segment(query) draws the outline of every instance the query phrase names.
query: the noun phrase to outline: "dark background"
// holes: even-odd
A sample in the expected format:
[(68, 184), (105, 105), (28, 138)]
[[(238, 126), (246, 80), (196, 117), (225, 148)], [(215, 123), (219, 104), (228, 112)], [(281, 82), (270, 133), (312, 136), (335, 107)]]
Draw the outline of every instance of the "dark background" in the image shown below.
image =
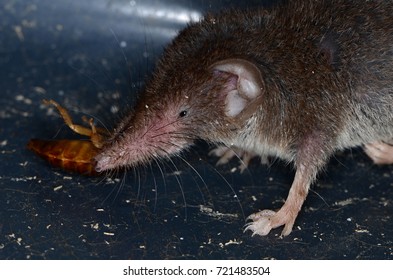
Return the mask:
[(239, 164), (235, 160), (228, 165), (215, 167), (216, 158), (206, 156), (210, 148), (201, 141), (185, 156), (192, 168), (179, 159), (174, 159), (175, 166), (168, 162), (157, 165), (146, 166), (114, 178), (90, 178), (53, 168), (26, 148), (29, 138), (56, 139), (82, 138), (70, 132), (54, 110), (42, 105), (42, 98), (54, 99), (67, 108), (78, 123), (82, 115), (89, 115), (111, 128), (131, 107), (146, 78), (150, 75), (163, 48), (190, 19), (197, 19), (206, 11), (218, 10), (232, 6), (253, 6), (265, 4), (265, 1), (195, 1), (185, 0), (175, 1), (65, 0), (61, 1), (43, 0), (24, 1), (0, 0), (0, 259), (393, 259), (392, 205), (393, 193), (392, 175), (393, 167), (372, 165), (369, 159), (359, 150), (346, 151), (335, 156), (312, 189), (290, 236), (280, 239), (281, 228), (274, 230), (267, 237), (251, 237), (250, 232), (242, 233), (246, 216), (263, 208), (279, 208), (286, 197), (294, 174), (290, 166), (277, 162), (268, 168), (254, 160), (244, 174), (231, 170)]

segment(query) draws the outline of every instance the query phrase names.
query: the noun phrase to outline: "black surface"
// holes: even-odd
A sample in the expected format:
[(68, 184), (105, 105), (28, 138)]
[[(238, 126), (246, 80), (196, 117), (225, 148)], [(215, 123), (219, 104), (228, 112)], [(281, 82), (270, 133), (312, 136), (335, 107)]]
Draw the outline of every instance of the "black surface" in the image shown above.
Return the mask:
[[(190, 18), (208, 10), (217, 10), (231, 5), (230, 1), (126, 1), (112, 0), (56, 1), (46, 0), (22, 1), (0, 0), (0, 123), (0, 259), (293, 259), (393, 259), (393, 235), (392, 224), (393, 170), (391, 166), (374, 167), (360, 149), (336, 155), (314, 186), (297, 220), (292, 234), (284, 239), (277, 238), (281, 229), (274, 230), (268, 237), (251, 237), (250, 232), (243, 233), (244, 217), (262, 208), (279, 208), (287, 195), (293, 175), (291, 168), (277, 161), (269, 168), (254, 161), (244, 174), (230, 171), (239, 164), (235, 161), (225, 166), (215, 167), (216, 159), (206, 156), (210, 147), (201, 142), (185, 157), (192, 167), (179, 159), (169, 162), (144, 167), (113, 179), (84, 177), (53, 168), (24, 147), (30, 138), (81, 138), (72, 134), (55, 112), (40, 104), (43, 98), (53, 98), (69, 109), (76, 121), (84, 114), (91, 115), (110, 127), (131, 107), (144, 80), (151, 72), (154, 64), (163, 47)], [(262, 1), (248, 1), (246, 5), (251, 6)]]

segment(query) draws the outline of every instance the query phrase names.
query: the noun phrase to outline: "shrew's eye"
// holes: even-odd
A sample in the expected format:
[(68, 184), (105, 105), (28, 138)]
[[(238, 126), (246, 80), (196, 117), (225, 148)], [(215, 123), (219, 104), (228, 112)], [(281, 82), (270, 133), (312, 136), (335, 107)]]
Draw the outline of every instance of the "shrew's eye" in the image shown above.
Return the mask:
[(184, 110), (179, 113), (179, 117), (184, 117), (189, 113), (185, 110)]

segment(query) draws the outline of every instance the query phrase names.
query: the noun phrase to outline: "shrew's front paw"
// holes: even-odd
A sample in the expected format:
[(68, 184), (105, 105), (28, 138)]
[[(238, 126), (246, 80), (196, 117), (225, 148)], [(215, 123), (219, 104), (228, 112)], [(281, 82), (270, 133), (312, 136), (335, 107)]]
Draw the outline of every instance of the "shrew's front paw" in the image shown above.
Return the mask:
[[(219, 159), (216, 164), (217, 165), (223, 165), (228, 163), (234, 157), (239, 159), (240, 163), (239, 167), (240, 173), (243, 173), (246, 168), (248, 168), (249, 163), (251, 159), (258, 156), (257, 154), (250, 152), (248, 152), (240, 148), (234, 147), (218, 146), (218, 147), (214, 149), (209, 152), (209, 155), (213, 155), (217, 157), (219, 157)], [(260, 159), (262, 163), (267, 163), (267, 159), (268, 158), (264, 157)]]
[(380, 142), (375, 142), (365, 145), (364, 149), (367, 155), (372, 159), (375, 164), (392, 164), (393, 162), (393, 145), (383, 142), (378, 141)]

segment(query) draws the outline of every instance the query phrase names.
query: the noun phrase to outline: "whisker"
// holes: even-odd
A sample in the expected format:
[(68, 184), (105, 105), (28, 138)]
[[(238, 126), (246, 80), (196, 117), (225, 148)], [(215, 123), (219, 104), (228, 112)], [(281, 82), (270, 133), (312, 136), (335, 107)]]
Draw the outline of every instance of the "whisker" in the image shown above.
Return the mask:
[(330, 206), (322, 196), (316, 191), (310, 188), (310, 192), (312, 192), (318, 196), (324, 203), (325, 205), (329, 207)]
[[(163, 148), (159, 146), (151, 145), (151, 144), (148, 146), (155, 150), (160, 151), (164, 154), (162, 155), (168, 156), (168, 152)], [(155, 155), (151, 155), (152, 158), (156, 158), (156, 156)], [(167, 144), (169, 143), (161, 142), (163, 144)]]
[(126, 67), (128, 71), (129, 78), (132, 82), (132, 74), (130, 68), (128, 67), (129, 63), (127, 56), (126, 56), (124, 51), (118, 38), (118, 37), (112, 28), (110, 28), (110, 31), (115, 39), (119, 47), (123, 57), (126, 63)]
[[(207, 185), (205, 181), (197, 170), (185, 159), (180, 155), (179, 154), (179, 159), (180, 159), (189, 166), (202, 182), (209, 195), (210, 197), (211, 195), (211, 194)], [(201, 188), (200, 190), (199, 184), (196, 184), (202, 197), (204, 205), (206, 202), (203, 194)]]
[(160, 130), (173, 124), (177, 123), (179, 120), (180, 119), (177, 119), (160, 127), (154, 130), (156, 131)]
[(232, 192), (234, 195), (236, 199), (237, 203), (238, 203), (242, 213), (243, 218), (245, 219), (244, 209), (243, 208), (239, 198), (234, 189), (222, 174), (213, 166), (209, 164), (212, 168), (214, 172), (220, 176), (221, 178), (226, 184)]
[(118, 188), (118, 192), (116, 193), (116, 197), (118, 197), (121, 191), (122, 190), (123, 190), (126, 184), (127, 170), (125, 170), (122, 177), (120, 187)]
[[(109, 95), (109, 92), (103, 87), (102, 83), (99, 82), (91, 76), (83, 72), (82, 69), (79, 69), (74, 66), (70, 64), (67, 65), (78, 73), (80, 75), (81, 75), (85, 78), (86, 78), (92, 82), (98, 88), (104, 93), (108, 95)], [(95, 69), (99, 69), (102, 67), (100, 67), (94, 63), (89, 59), (87, 59), (88, 62), (93, 65)]]
[[(172, 123), (165, 124), (164, 126), (159, 127), (154, 130), (154, 131), (158, 131), (163, 129), (167, 127), (168, 126), (172, 125), (172, 124), (176, 122), (172, 122)], [(156, 137), (159, 135), (156, 135), (152, 137)]]
[(166, 185), (165, 176), (162, 168), (161, 168), (159, 160), (157, 158), (153, 158), (153, 159), (158, 167), (162, 177), (165, 189), (166, 189)]
[(199, 138), (197, 136), (192, 134), (176, 133), (172, 133), (168, 134), (173, 138), (178, 139), (185, 139), (194, 140)]
[(96, 127), (98, 129), (103, 128), (101, 129), (105, 130), (106, 137), (107, 136), (111, 135), (111, 132), (102, 120), (98, 117), (92, 114), (87, 113), (83, 112), (83, 114), (89, 117), (94, 119), (95, 122), (99, 123), (100, 126)]
[(168, 161), (172, 164), (177, 172), (173, 174), (176, 180), (181, 191), (181, 192), (183, 199), (185, 211), (185, 219), (183, 220), (187, 221), (187, 204), (185, 195), (184, 190), (182, 186), (181, 182), (178, 175), (176, 174), (180, 174), (179, 170), (176, 165), (170, 157), (168, 157)]
[(111, 190), (107, 196), (105, 198), (102, 203), (103, 204), (109, 200), (109, 199), (115, 191), (117, 188), (116, 184)]
[[(183, 147), (175, 143), (160, 141), (158, 142), (164, 145), (173, 146), (174, 146), (180, 149), (183, 149)], [(167, 151), (162, 148), (157, 146), (156, 148), (155, 146), (155, 148), (160, 150), (164, 152), (165, 152), (165, 154), (170, 156)]]
[(137, 194), (136, 197), (139, 198), (141, 185), (141, 181), (139, 169), (135, 168), (133, 168), (134, 176), (135, 178), (136, 176), (137, 182), (137, 186), (138, 186), (137, 190)]
[(155, 212), (157, 208), (158, 196), (158, 187), (155, 176), (154, 175), (154, 174), (151, 163), (150, 161), (149, 164), (150, 174), (152, 174), (154, 185), (155, 195), (154, 212)]
[(148, 132), (152, 129), (153, 125), (152, 123), (150, 126), (151, 127), (148, 127), (141, 137), (141, 138), (145, 137)]

